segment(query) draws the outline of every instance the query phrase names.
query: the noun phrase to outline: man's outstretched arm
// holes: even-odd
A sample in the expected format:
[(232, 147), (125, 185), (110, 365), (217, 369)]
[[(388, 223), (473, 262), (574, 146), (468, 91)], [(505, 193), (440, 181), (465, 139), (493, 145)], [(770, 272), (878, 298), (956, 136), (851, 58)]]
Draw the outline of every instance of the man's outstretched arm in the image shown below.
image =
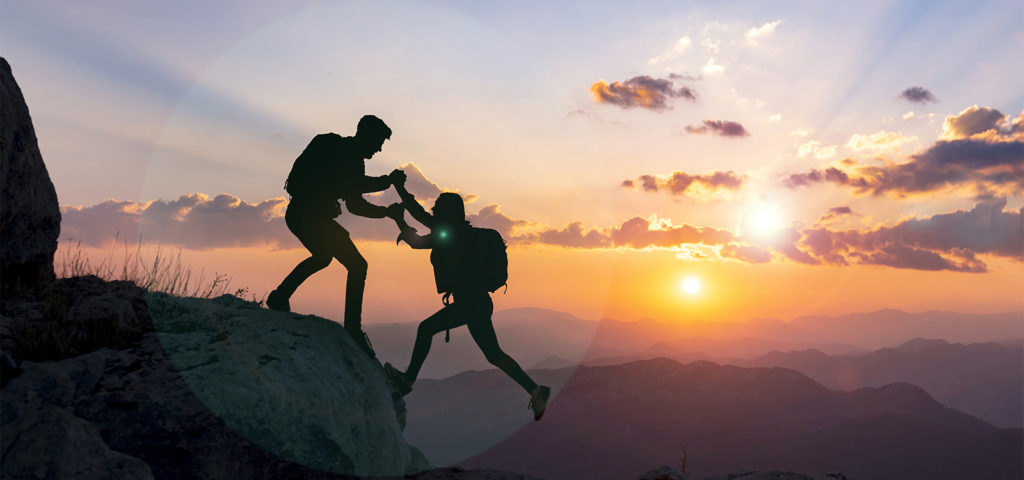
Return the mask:
[(392, 177), (387, 175), (384, 176), (376, 177), (365, 176), (360, 179), (355, 189), (361, 193), (371, 193), (385, 190), (392, 185)]
[(373, 204), (364, 199), (361, 194), (353, 194), (342, 197), (347, 209), (353, 214), (369, 218), (383, 218), (391, 216), (398, 209), (402, 209), (401, 204), (396, 204), (386, 207)]

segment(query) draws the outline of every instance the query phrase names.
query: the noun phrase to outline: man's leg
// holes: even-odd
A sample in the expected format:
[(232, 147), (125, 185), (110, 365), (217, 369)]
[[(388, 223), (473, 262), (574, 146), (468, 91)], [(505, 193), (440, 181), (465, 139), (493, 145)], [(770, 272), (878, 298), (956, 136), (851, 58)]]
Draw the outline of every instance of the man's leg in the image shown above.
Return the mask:
[(294, 293), (298, 286), (315, 273), (327, 267), (333, 259), (329, 256), (316, 256), (314, 255), (300, 262), (286, 277), (275, 290), (288, 299)]
[(344, 313), (344, 325), (350, 332), (361, 331), (361, 319), (362, 303), (368, 269), (368, 264), (356, 247), (347, 231), (338, 226), (343, 235), (335, 233), (332, 244), (335, 258), (347, 269), (346, 291)]
[(277, 288), (268, 295), (266, 302), (268, 308), (280, 311), (290, 311), (289, 299), (300, 285), (313, 274), (329, 265), (332, 257), (328, 243), (324, 242), (326, 233), (331, 231), (330, 225), (338, 226), (331, 218), (317, 218), (300, 209), (292, 209), (290, 205), (286, 215), (286, 223), (289, 229), (313, 255), (299, 263), (285, 278)]

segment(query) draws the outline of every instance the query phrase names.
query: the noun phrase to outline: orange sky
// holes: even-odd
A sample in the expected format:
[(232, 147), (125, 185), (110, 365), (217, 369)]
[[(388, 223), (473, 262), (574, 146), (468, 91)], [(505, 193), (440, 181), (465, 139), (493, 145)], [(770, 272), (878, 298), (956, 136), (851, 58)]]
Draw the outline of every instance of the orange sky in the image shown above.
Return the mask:
[[(405, 167), (412, 193), (429, 205), (442, 190), (463, 193), (474, 225), (499, 229), (511, 246), (509, 294), (495, 296), (497, 309), (531, 305), (569, 312), (585, 318), (704, 320), (852, 313), (886, 308), (979, 312), (1024, 311), (1024, 104), (1020, 2), (920, 5), (880, 0), (837, 8), (764, 2), (709, 4), (655, 2), (640, 10), (623, 1), (602, 3), (400, 2), (248, 2), (213, 12), (203, 3), (169, 2), (145, 8), (29, 2), (5, 3), (4, 52), (27, 99), (43, 155), (63, 209), (62, 240), (79, 241), (98, 259), (114, 235), (183, 251), (193, 269), (229, 273), (235, 287), (266, 294), (304, 255), (281, 219), (287, 200), (281, 186), (293, 160), (315, 134), (331, 131), (348, 136), (363, 113), (380, 115), (396, 132), (366, 167), (370, 176)], [(393, 245), (394, 226), (343, 215), (338, 221), (349, 228), (370, 264), (365, 321), (416, 321), (438, 307), (426, 254)], [(294, 309), (340, 319), (345, 270), (336, 263), (301, 287), (293, 300)], [(691, 276), (703, 284), (696, 294), (682, 294), (679, 283)], [(396, 197), (387, 192), (369, 200), (384, 205)]]

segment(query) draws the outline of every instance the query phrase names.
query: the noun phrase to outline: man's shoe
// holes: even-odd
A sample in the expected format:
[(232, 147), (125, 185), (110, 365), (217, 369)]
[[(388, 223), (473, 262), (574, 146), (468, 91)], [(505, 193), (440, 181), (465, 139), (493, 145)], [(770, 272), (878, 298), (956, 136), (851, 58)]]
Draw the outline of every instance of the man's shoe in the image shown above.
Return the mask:
[(276, 290), (274, 290), (268, 294), (265, 302), (267, 307), (272, 310), (284, 312), (290, 312), (289, 298), (285, 296)]
[(358, 346), (372, 359), (376, 359), (376, 355), (371, 346), (368, 335), (361, 329), (352, 329), (346, 328), (346, 330)]
[(412, 388), (412, 384), (408, 379), (404, 372), (398, 370), (389, 363), (385, 363), (384, 367), (386, 375), (394, 385), (400, 394), (400, 396), (404, 396), (411, 392)]
[(548, 400), (550, 396), (550, 387), (546, 386), (538, 386), (531, 394), (531, 400), (527, 408), (533, 409), (535, 421), (539, 421), (544, 414)]

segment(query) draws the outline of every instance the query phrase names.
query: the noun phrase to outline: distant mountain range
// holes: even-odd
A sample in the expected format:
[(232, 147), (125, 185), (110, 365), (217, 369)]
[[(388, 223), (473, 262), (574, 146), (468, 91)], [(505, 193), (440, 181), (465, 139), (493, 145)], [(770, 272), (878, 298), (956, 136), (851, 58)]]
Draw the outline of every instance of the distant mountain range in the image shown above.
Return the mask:
[(736, 360), (729, 363), (741, 366), (760, 367), (784, 367), (799, 371), (829, 388), (847, 390), (884, 385), (895, 382), (908, 382), (919, 386), (945, 405), (976, 416), (996, 426), (1024, 428), (1024, 345), (1019, 343), (1006, 345), (993, 343), (951, 344), (943, 340), (915, 339), (894, 348), (885, 348), (867, 354), (855, 355), (830, 356), (813, 349), (787, 352), (774, 352), (749, 360)]
[(533, 422), (526, 407), (528, 396), (498, 370), (466, 372), (444, 380), (421, 380), (407, 399), (408, 412), (407, 441), (421, 447), (433, 464), (451, 463), (507, 469), (546, 478), (629, 479), (653, 465), (676, 464), (685, 446), (692, 475), (698, 477), (742, 468), (801, 471), (818, 475), (839, 470), (851, 478), (1022, 478), (1024, 474), (1024, 430), (999, 429), (979, 419), (943, 406), (917, 386), (901, 383), (849, 392), (834, 392), (794, 370), (779, 368), (744, 368), (699, 361), (684, 365), (670, 359), (662, 358), (611, 366), (531, 371), (539, 382), (556, 385), (556, 394), (541, 422)]
[[(830, 355), (862, 353), (901, 344), (918, 337), (941, 338), (954, 343), (1018, 341), (1024, 336), (1024, 312), (997, 314), (968, 314), (948, 312), (908, 313), (892, 310), (841, 316), (802, 317), (789, 322), (771, 319), (757, 319), (744, 322), (668, 322), (649, 320), (626, 322), (609, 319), (589, 321), (561, 312), (537, 308), (521, 308), (496, 312), (494, 322), (500, 345), (525, 367), (558, 367), (578, 364), (605, 365), (666, 355), (682, 361), (747, 359), (778, 351), (797, 351), (811, 349)], [(466, 370), (491, 368), (464, 327), (452, 330), (451, 343), (443, 344), (443, 335), (435, 336), (435, 345), (421, 373), (424, 378), (444, 378)], [(408, 363), (418, 323), (366, 325), (378, 356), (403, 368)]]

